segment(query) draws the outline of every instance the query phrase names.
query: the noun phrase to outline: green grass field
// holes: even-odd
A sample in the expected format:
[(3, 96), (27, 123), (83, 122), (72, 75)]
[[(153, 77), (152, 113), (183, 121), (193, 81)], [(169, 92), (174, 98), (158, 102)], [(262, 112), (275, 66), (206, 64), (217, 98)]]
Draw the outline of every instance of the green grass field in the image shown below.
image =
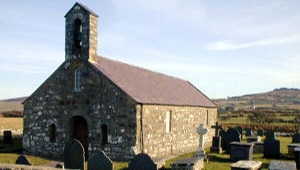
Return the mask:
[[(230, 164), (234, 163), (229, 160), (230, 155), (228, 154), (222, 154), (210, 153), (208, 148), (207, 153), (210, 161), (206, 162), (205, 161), (205, 165), (204, 170), (226, 170), (230, 169)], [(279, 139), (281, 143), (281, 153), (285, 156), (281, 159), (285, 160), (292, 161), (287, 155), (288, 151), (287, 146), (291, 142), (291, 138), (281, 137), (277, 137), (278, 141)], [(18, 156), (18, 154), (4, 153), (6, 154), (0, 154), (0, 163), (5, 163), (14, 164), (16, 159)], [(30, 162), (34, 165), (41, 165), (46, 164), (50, 162), (50, 160), (45, 159), (37, 157), (29, 156), (28, 157)], [(255, 154), (253, 158), (254, 160), (261, 161), (263, 162), (263, 166), (262, 169), (268, 169), (269, 164), (271, 160), (269, 159), (263, 158), (263, 154)], [(175, 161), (179, 159), (187, 158), (191, 158), (193, 155), (193, 153), (189, 153), (177, 157), (173, 159), (166, 161), (166, 164), (165, 169), (169, 170), (171, 169), (170, 164)], [(128, 168), (128, 162), (114, 162), (114, 169), (117, 170), (124, 170)]]

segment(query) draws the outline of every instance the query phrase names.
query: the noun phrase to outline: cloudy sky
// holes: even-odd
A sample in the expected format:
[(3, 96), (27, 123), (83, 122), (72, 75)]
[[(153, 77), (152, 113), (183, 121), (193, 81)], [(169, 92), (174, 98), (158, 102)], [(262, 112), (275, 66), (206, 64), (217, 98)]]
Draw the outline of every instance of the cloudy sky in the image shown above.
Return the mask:
[[(150, 0), (82, 0), (81, 2), (99, 15), (98, 22), (98, 54), (103, 56), (174, 76), (190, 81), (210, 98), (217, 98), (269, 91), (275, 88), (286, 87), (300, 88), (300, 0), (271, 0), (267, 1), (255, 0), (248, 1), (234, 0)], [(54, 0), (48, 1), (26, 0), (10, 0), (1, 2), (0, 11), (0, 60), (0, 99), (27, 96), (33, 93), (56, 69), (64, 60), (65, 21), (64, 16), (74, 4), (74, 0)]]

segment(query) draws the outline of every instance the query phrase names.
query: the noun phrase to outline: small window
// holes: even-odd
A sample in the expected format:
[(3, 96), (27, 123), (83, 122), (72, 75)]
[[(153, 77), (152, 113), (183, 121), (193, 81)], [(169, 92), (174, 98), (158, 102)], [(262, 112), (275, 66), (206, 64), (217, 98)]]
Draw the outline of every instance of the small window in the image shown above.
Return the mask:
[(166, 114), (166, 120), (165, 118), (166, 122), (165, 121), (166, 125), (165, 123), (166, 126), (166, 133), (170, 133), (171, 131), (171, 122), (172, 112), (171, 111), (167, 111)]
[(209, 123), (209, 113), (207, 109), (206, 114), (206, 124), (208, 127)]
[(108, 141), (107, 126), (108, 125), (103, 124), (101, 127), (101, 144), (99, 145), (103, 146), (106, 145)]
[(56, 125), (55, 124), (51, 124), (49, 130), (50, 130), (49, 137), (50, 138), (50, 142), (55, 142), (56, 140)]
[(75, 68), (75, 84), (74, 82), (75, 86), (75, 91), (77, 92), (81, 91), (81, 71), (78, 67), (76, 70)]

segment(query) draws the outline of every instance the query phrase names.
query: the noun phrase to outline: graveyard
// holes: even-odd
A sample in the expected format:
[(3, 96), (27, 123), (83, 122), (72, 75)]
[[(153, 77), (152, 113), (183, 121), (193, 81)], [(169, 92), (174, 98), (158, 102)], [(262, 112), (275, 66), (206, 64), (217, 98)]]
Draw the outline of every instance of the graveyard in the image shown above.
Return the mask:
[[(229, 144), (225, 144), (222, 149), (222, 143), (219, 143), (221, 151), (216, 151), (213, 147), (205, 148), (206, 159), (203, 162), (203, 170), (211, 170), (218, 169), (223, 170), (229, 169), (236, 162), (240, 160), (247, 160), (255, 162), (261, 162), (261, 169), (267, 169), (271, 166), (283, 166), (280, 164), (291, 164), (292, 167), (296, 166), (295, 161), (295, 157), (290, 150), (290, 146), (294, 148), (300, 146), (299, 139), (299, 135), (295, 137), (290, 137), (276, 136), (276, 134), (267, 132), (263, 133), (262, 137), (253, 139), (257, 132), (255, 132), (250, 129), (242, 129), (242, 134), (241, 138), (235, 138), (234, 135), (239, 133), (240, 128), (230, 129), (224, 132), (221, 128), (219, 133), (214, 135), (219, 135), (222, 140), (222, 136), (225, 141), (229, 142)], [(20, 147), (22, 147), (19, 138), (5, 139), (3, 135), (0, 142), (0, 147), (8, 149), (13, 148), (19, 148), (19, 150), (10, 149), (11, 153), (5, 153), (1, 152), (0, 157), (0, 163), (4, 165), (9, 164), (15, 164), (21, 152)], [(192, 159), (198, 151), (195, 151), (184, 155), (176, 156), (169, 160), (165, 160), (164, 169), (176, 169), (171, 165), (180, 160)], [(50, 164), (53, 160), (27, 155), (28, 163), (33, 166), (44, 167)], [(120, 170), (129, 169), (131, 162), (126, 162), (108, 161), (111, 162), (111, 167), (116, 170)], [(87, 169), (89, 162), (93, 161), (92, 159), (81, 163), (83, 167), (80, 169)], [(256, 149), (256, 143), (264, 143), (273, 141), (265, 147), (258, 146)], [(66, 157), (72, 157), (76, 153), (70, 153), (72, 154)], [(72, 167), (75, 163), (71, 162), (71, 169), (77, 167)], [(231, 136), (232, 139), (226, 139), (226, 136)], [(99, 152), (98, 155), (106, 155), (102, 152)], [(213, 128), (217, 127), (222, 125), (215, 125)], [(279, 151), (277, 153), (275, 147), (277, 147)], [(248, 153), (242, 151), (247, 149)], [(66, 168), (68, 163), (64, 162)], [(146, 158), (151, 161), (150, 157)], [(261, 151), (262, 147), (265, 151)], [(270, 153), (266, 152), (266, 148)], [(258, 139), (261, 142), (257, 142)], [(155, 165), (154, 161), (152, 165)]]

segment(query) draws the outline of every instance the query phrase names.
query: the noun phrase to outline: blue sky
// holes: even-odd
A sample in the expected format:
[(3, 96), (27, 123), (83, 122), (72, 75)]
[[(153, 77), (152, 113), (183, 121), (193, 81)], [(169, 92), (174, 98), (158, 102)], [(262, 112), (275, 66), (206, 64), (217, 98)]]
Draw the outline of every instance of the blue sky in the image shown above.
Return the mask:
[[(250, 1), (232, 0), (221, 1), (217, 0), (153, 0), (149, 1), (133, 0), (82, 0), (81, 2), (99, 15), (98, 22), (98, 54), (103, 56), (174, 76), (190, 81), (210, 98), (217, 98), (269, 91), (275, 88), (284, 87), (300, 88), (300, 0), (272, 0), (268, 1), (254, 0)], [(1, 2), (0, 29), (0, 77), (1, 81), (0, 90), (0, 99), (28, 96), (34, 92), (56, 69), (64, 60), (65, 21), (64, 16), (76, 1), (70, 0), (55, 0), (47, 1), (25, 0), (10, 0)]]

